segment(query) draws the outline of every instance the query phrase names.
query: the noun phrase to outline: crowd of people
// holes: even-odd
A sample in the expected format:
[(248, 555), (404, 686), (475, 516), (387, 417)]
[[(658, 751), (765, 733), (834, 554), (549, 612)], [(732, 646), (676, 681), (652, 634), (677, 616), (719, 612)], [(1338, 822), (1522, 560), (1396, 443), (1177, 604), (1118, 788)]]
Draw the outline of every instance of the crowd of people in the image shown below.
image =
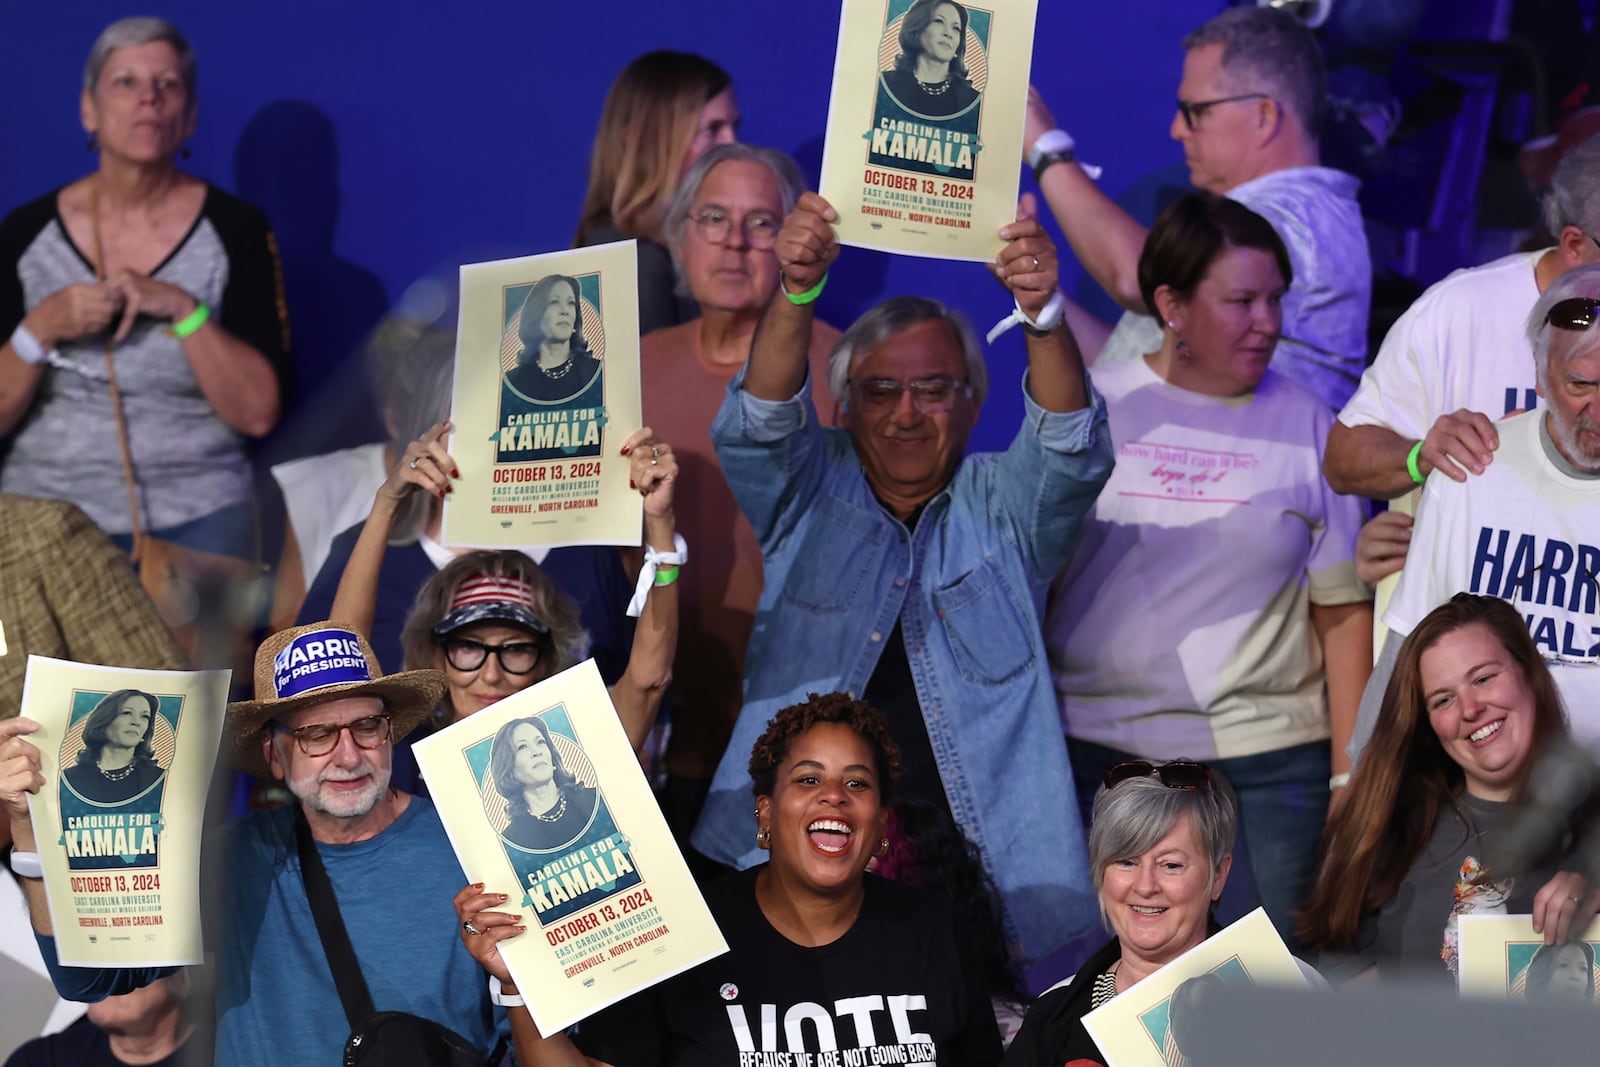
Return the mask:
[[(662, 50), (628, 63), (605, 100), (575, 243), (637, 240), (644, 424), (611, 443), (642, 503), (641, 546), (465, 550), (442, 543), (441, 508), (460, 473), (450, 451), (453, 335), (439, 326), (387, 323), (370, 344), (388, 440), (274, 468), (289, 522), (247, 692), (226, 709), (224, 757), (280, 800), (221, 829), (213, 962), (195, 993), (185, 969), (72, 967), (58, 962), (28, 797), (47, 785), (19, 703), (27, 654), (162, 670), (199, 661), (195, 589), (220, 575), (260, 582), (248, 446), (279, 420), (291, 354), (280, 268), (262, 213), (178, 167), (196, 118), (196, 58), (179, 30), (157, 18), (121, 19), (95, 40), (83, 75), (82, 118), (99, 166), (0, 220), (0, 672), (0, 820), (43, 959), (62, 996), (110, 1004), (9, 1062), (162, 1063), (182, 1052), (221, 1063), (335, 1062), (352, 1031), (315, 913), (330, 887), (373, 1006), (439, 1023), (480, 1061), (564, 1067), (747, 1063), (749, 1053), (868, 1049), (870, 1061), (1052, 1066), (1106, 1060), (1082, 1019), (1260, 905), (1315, 988), (1371, 976), (1454, 980), (1462, 914), (1526, 913), (1543, 940), (1516, 995), (1595, 1004), (1595, 950), (1583, 937), (1600, 904), (1583, 811), (1560, 812), (1545, 849), (1503, 847), (1542, 758), (1600, 741), (1600, 553), (1587, 520), (1600, 506), (1600, 136), (1572, 146), (1551, 174), (1542, 244), (1444, 279), (1421, 296), (1367, 360), (1371, 270), (1353, 178), (1318, 162), (1326, 95), (1316, 39), (1291, 14), (1232, 7), (1186, 37), (1172, 128), (1195, 185), (1145, 228), (1102, 193), (1040, 93), (1029, 99), (1024, 160), (1070, 249), (1058, 249), (1025, 193), (990, 265), (1026, 334), (1021, 380), (992, 380), (982, 343), (960, 313), (917, 295), (887, 298), (841, 331), (821, 320), (839, 216), (784, 152), (740, 143), (733, 81), (707, 58)], [(539, 1033), (499, 949), (528, 928), (507, 887), (464, 882), (410, 745), (592, 656), (730, 950), (560, 1033)], [(576, 772), (542, 719), (504, 725), (485, 781), (505, 803), (507, 841), (546, 850), (598, 819), (597, 783)], [(585, 338), (578, 281), (553, 274), (527, 292), (503, 387), (533, 400), (586, 387), (604, 364)], [(123, 688), (98, 701), (64, 781), (91, 803), (112, 803), (156, 780), (157, 697)], [(963, 66), (970, 12), (955, 0), (914, 0), (884, 86), (934, 120), (975, 93)], [(1002, 452), (967, 451), (990, 389), (1021, 389), (1022, 424)], [(1126, 312), (1115, 326), (1096, 322), (1057, 288), (1067, 250)], [(275, 669), (336, 650), (348, 662), (323, 675)]]

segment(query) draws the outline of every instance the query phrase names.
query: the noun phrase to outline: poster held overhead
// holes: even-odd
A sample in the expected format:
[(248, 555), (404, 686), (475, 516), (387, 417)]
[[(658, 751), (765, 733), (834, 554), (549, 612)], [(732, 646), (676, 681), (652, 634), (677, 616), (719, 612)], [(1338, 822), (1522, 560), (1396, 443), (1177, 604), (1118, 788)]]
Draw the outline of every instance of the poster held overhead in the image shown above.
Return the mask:
[(819, 192), (838, 212), (841, 243), (927, 257), (989, 262), (1001, 249), (998, 228), (1015, 219), (1037, 0), (989, 0), (987, 7), (944, 0), (843, 0)]
[(582, 544), (639, 545), (642, 503), (629, 489), (628, 460), (617, 453), (626, 436), (641, 425), (636, 249), (633, 240), (573, 250), (462, 266), (450, 451), (461, 471), (443, 506), (442, 539), (449, 546), (490, 548)]

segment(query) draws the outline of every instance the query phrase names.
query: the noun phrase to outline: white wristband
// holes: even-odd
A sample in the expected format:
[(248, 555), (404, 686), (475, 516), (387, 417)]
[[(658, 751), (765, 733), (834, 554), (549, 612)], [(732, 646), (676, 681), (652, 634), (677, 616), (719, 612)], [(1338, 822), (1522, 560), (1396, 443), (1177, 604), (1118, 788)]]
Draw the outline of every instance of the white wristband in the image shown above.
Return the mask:
[(1341, 772), (1331, 776), (1329, 780), (1329, 786), (1330, 790), (1344, 787), (1348, 785), (1350, 778), (1350, 772)]
[(519, 993), (504, 993), (501, 981), (495, 976), (489, 975), (489, 987), (491, 1003), (497, 1006), (506, 1007), (526, 1007), (525, 1000)]
[(40, 879), (44, 876), (39, 853), (35, 852), (13, 851), (10, 858), (10, 864), (13, 871), (19, 876), (25, 878)]
[(10, 337), (10, 344), (17, 355), (23, 362), (34, 365), (45, 362), (49, 354), (38, 339), (20, 322)]
[(682, 535), (674, 533), (675, 552), (659, 552), (651, 546), (645, 545), (645, 559), (634, 594), (627, 608), (627, 613), (631, 618), (641, 615), (650, 590), (654, 587), (658, 565), (678, 566), (687, 562), (687, 545)]
[(1015, 304), (1013, 312), (994, 326), (986, 336), (987, 343), (992, 344), (1003, 334), (1018, 325), (1026, 325), (1043, 333), (1053, 329), (1062, 322), (1065, 316), (1065, 298), (1058, 289), (1051, 296), (1036, 318), (1031, 318), (1021, 309), (1020, 304)]
[(1064, 130), (1058, 128), (1046, 131), (1036, 140), (1029, 150), (1028, 159), (1030, 167), (1037, 168), (1046, 153), (1073, 153), (1076, 147), (1074, 138)]

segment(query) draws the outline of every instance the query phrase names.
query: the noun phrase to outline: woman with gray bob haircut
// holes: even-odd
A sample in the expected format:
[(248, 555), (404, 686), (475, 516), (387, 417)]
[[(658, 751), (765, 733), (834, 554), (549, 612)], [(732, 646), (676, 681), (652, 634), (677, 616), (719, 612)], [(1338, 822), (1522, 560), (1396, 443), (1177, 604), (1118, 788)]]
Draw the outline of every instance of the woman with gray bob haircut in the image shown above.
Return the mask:
[(1088, 855), (1103, 918), (1115, 935), (1069, 981), (1046, 992), (1030, 1008), (1007, 1056), (1007, 1067), (1054, 1067), (1076, 1060), (1107, 1061), (1081, 1022), (1084, 1016), (1196, 946), (1218, 929), (1211, 913), (1230, 872), (1238, 818), (1235, 795), (1223, 778), (1203, 763), (1182, 759), (1156, 764), (1138, 760), (1117, 764), (1104, 771), (1104, 786), (1094, 801)]
[(108, 60), (116, 49), (163, 41), (171, 47), (176, 56), (180, 77), (191, 99), (197, 99), (197, 65), (194, 51), (185, 37), (173, 24), (162, 18), (150, 16), (136, 16), (121, 19), (107, 26), (95, 40), (85, 64), (82, 87), (86, 93), (93, 91)]
[(292, 363), (277, 253), (267, 220), (260, 210), (180, 168), (198, 119), (195, 54), (184, 36), (163, 18), (137, 17), (112, 22), (94, 40), (84, 67), (78, 115), (92, 161), (90, 172), (11, 210), (0, 221), (0, 272), (10, 295), (0, 305), (0, 436), (8, 441), (0, 492), (74, 502), (125, 551), (143, 534), (169, 542), (180, 587), (211, 566), (199, 552), (255, 561), (257, 545), (248, 439), (265, 436), (279, 421), (284, 377)]

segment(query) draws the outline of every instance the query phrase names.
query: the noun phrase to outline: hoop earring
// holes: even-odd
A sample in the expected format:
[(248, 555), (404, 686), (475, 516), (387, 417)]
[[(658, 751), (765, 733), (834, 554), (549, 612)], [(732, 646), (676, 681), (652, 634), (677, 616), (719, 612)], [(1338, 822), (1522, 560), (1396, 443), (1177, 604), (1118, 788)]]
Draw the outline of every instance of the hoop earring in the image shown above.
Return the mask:
[(771, 844), (771, 834), (770, 830), (758, 830), (756, 837), (756, 843), (761, 850), (770, 850)]
[(880, 859), (885, 858), (889, 850), (889, 841), (887, 837), (883, 837), (873, 854), (875, 858)]
[(86, 139), (85, 150), (91, 152), (95, 151), (98, 147), (97, 138), (95, 134), (91, 132)]

